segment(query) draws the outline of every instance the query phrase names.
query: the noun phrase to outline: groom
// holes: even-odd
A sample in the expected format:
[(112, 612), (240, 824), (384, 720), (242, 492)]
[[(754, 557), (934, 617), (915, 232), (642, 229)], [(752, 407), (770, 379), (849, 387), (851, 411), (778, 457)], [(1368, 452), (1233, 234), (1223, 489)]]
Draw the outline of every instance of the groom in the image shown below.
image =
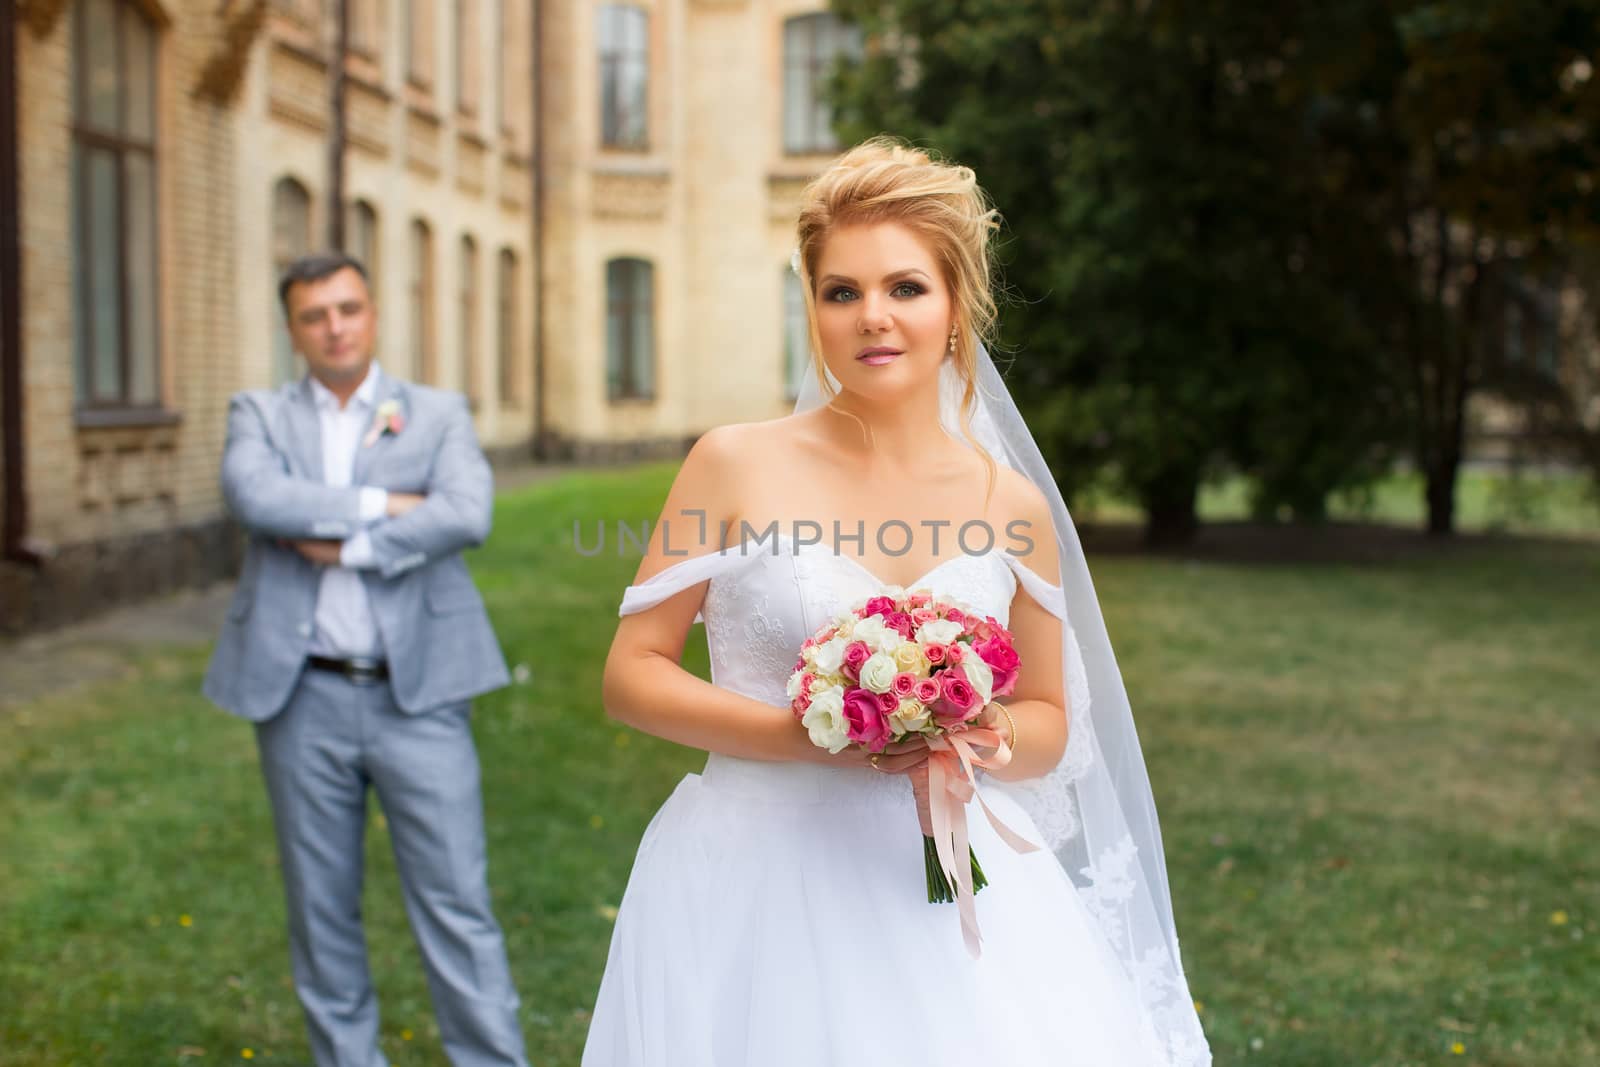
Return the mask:
[(291, 339), (310, 369), (307, 378), (270, 391), (241, 392), (231, 400), (221, 483), (228, 506), (250, 535), (243, 570), (205, 681), (206, 696), (255, 725), (260, 761), (272, 808), (287, 902), (293, 975), (318, 1067), (384, 1067), (360, 915), (368, 786), (373, 787), (386, 816), (410, 925), (419, 945), (445, 1050), (456, 1067), (527, 1064), (502, 937), (489, 903), (478, 761), (469, 723), (471, 697), (507, 684), (506, 665), (460, 552), (485, 540), (491, 524), (492, 478), (461, 396), (391, 379), (374, 364), (375, 316), (363, 265), (344, 255), (318, 255), (291, 264), (278, 287)]

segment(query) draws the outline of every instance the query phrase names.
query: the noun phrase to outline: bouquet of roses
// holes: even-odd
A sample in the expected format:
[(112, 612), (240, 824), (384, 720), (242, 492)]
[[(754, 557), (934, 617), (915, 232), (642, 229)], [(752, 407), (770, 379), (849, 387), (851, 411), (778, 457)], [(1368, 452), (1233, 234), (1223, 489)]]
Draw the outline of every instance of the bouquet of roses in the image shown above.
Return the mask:
[[(997, 768), (1009, 761), (1010, 751), (998, 734), (977, 723), (993, 698), (1012, 693), (1021, 666), (1009, 631), (994, 619), (923, 591), (895, 594), (873, 596), (837, 617), (804, 642), (787, 690), (793, 712), (816, 745), (835, 754), (852, 744), (879, 754), (889, 745), (920, 734), (929, 745), (930, 819), (934, 836), (923, 835), (929, 902), (962, 901), (964, 926), (972, 894), (988, 882), (967, 840), (964, 805), (975, 793), (974, 766)], [(1036, 848), (1004, 827), (984, 808), (1002, 837), (1021, 852)], [(970, 746), (994, 747), (995, 754), (981, 759)], [(954, 857), (965, 850), (966, 870), (958, 869)]]

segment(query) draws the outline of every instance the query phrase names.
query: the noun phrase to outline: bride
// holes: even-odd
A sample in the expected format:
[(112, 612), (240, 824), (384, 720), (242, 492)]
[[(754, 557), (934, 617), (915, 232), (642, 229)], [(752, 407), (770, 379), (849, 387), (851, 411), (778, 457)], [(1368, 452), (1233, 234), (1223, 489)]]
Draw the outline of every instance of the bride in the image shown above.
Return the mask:
[[(602, 687), (607, 713), (630, 726), (710, 753), (702, 774), (686, 776), (646, 829), (618, 915), (582, 1061), (589, 1067), (776, 1067), (976, 1063), (1110, 1067), (1201, 1067), (1211, 1062), (1179, 958), (1155, 813), (1132, 719), (1076, 535), (1052, 478), (982, 344), (995, 322), (990, 263), (995, 217), (971, 172), (884, 137), (853, 148), (808, 187), (800, 212), (796, 264), (806, 295), (814, 370), (791, 417), (720, 427), (700, 437), (678, 472), (635, 582), (625, 593)], [(785, 686), (803, 640), (833, 616), (870, 596), (917, 589), (963, 603), (1009, 627), (1023, 666), (1015, 690), (980, 719), (1013, 750), (1009, 764), (982, 777), (978, 793), (1006, 826), (1043, 849), (1017, 852), (982, 817), (969, 819), (971, 842), (990, 882), (974, 899), (982, 951), (965, 944), (956, 905), (927, 903), (920, 828), (927, 808), (928, 747), (917, 739), (873, 757), (853, 747), (830, 756), (794, 718)], [(705, 621), (714, 682), (701, 681), (678, 664), (693, 622)]]

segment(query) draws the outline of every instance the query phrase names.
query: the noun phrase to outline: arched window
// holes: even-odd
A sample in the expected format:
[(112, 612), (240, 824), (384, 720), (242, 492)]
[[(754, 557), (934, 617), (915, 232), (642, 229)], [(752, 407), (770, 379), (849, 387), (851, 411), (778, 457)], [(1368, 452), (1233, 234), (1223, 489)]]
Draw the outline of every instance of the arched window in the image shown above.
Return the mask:
[(482, 401), (481, 355), (479, 351), (479, 333), (477, 319), (476, 296), (478, 289), (478, 258), (476, 241), (469, 235), (463, 235), (460, 244), (460, 257), (458, 275), (458, 311), (459, 357), (462, 363), (462, 389), (473, 409), (477, 411)]
[(434, 341), (434, 276), (432, 231), (423, 219), (414, 219), (411, 225), (409, 266), (410, 332), (411, 375), (427, 384), (437, 384), (436, 347)]
[(611, 399), (650, 398), (654, 393), (654, 331), (653, 265), (645, 260), (633, 258), (616, 258), (606, 264), (607, 318), (606, 329), (608, 394)]
[(72, 128), (73, 318), (77, 400), (81, 408), (153, 407), (159, 405), (159, 294), (155, 96), (157, 32), (138, 5), (124, 0), (75, 0), (73, 7)]
[(349, 238), (348, 252), (362, 262), (368, 274), (368, 287), (374, 301), (378, 299), (381, 292), (380, 279), (380, 244), (378, 215), (373, 205), (364, 200), (356, 200), (351, 205), (347, 227)]
[(292, 177), (282, 177), (274, 185), (272, 199), (272, 291), (274, 332), (272, 378), (275, 385), (297, 377), (296, 355), (291, 342), (284, 311), (278, 292), (278, 282), (290, 264), (311, 250), (312, 198), (306, 187)]
[(839, 146), (832, 128), (832, 113), (823, 91), (836, 62), (841, 56), (858, 60), (862, 53), (861, 34), (858, 26), (844, 21), (834, 14), (825, 12), (789, 18), (784, 25), (783, 75), (784, 79), (783, 110), (784, 149), (789, 153), (835, 152)]
[(522, 403), (520, 367), (518, 358), (519, 332), (518, 300), (520, 295), (518, 262), (514, 252), (508, 248), (501, 250), (498, 258), (497, 297), (497, 335), (496, 356), (501, 406), (518, 406)]
[(613, 148), (644, 149), (648, 144), (649, 19), (643, 8), (622, 4), (605, 4), (598, 9), (598, 32), (602, 145)]

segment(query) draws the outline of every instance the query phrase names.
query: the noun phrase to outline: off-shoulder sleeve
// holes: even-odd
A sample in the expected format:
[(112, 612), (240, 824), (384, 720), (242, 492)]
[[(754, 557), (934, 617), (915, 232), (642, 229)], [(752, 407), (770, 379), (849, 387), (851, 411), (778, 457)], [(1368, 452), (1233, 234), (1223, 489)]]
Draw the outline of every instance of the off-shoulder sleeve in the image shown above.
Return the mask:
[(1067, 619), (1063, 588), (1045, 580), (1010, 553), (1001, 551), (1000, 555), (1014, 572), (1020, 584), (1032, 598), (1053, 615), (1064, 621)]
[[(729, 573), (749, 563), (753, 557), (750, 553), (740, 551), (736, 548), (684, 559), (671, 565), (644, 581), (625, 588), (618, 616), (634, 614), (651, 608), (678, 593), (717, 576)], [(694, 622), (702, 622), (702, 615), (697, 611)]]

